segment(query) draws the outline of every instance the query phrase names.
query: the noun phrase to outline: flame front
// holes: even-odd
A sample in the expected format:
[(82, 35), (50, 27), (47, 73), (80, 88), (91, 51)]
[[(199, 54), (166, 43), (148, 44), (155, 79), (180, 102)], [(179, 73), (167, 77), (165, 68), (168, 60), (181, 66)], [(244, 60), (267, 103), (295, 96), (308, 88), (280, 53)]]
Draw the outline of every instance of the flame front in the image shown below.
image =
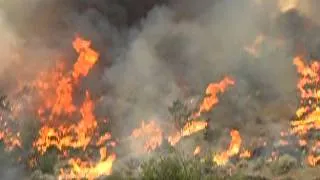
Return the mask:
[(103, 149), (100, 149), (100, 160), (99, 162), (95, 164), (94, 162), (83, 161), (80, 159), (71, 159), (70, 158), (69, 163), (72, 167), (71, 171), (66, 171), (63, 169), (60, 170), (60, 175), (58, 179), (64, 180), (65, 179), (84, 179), (82, 178), (89, 179), (96, 179), (96, 178), (104, 175), (106, 176), (111, 174), (112, 172), (112, 167), (113, 163), (116, 159), (116, 155), (114, 154), (107, 156), (107, 152), (105, 148), (101, 148)]

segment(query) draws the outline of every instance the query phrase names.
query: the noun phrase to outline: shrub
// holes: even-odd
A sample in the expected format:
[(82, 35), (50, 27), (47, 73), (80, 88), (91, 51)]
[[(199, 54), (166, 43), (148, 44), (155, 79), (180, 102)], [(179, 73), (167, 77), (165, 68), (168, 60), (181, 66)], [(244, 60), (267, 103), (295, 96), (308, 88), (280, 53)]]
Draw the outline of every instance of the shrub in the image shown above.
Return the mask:
[(56, 150), (52, 148), (53, 149), (48, 150), (44, 155), (39, 157), (38, 162), (39, 168), (42, 172), (43, 173), (54, 174), (54, 168), (58, 160), (57, 152)]
[(177, 180), (196, 179), (201, 179), (201, 172), (198, 165), (195, 163), (186, 160), (180, 156), (174, 156), (170, 155), (168, 156), (160, 156), (162, 157), (156, 159), (152, 159), (142, 164), (141, 169), (142, 167), (141, 178), (143, 180), (162, 180), (173, 179)]
[(297, 160), (294, 158), (288, 155), (283, 155), (277, 160), (272, 163), (270, 168), (271, 168), (272, 173), (275, 175), (281, 175), (287, 173), (293, 168), (297, 167)]

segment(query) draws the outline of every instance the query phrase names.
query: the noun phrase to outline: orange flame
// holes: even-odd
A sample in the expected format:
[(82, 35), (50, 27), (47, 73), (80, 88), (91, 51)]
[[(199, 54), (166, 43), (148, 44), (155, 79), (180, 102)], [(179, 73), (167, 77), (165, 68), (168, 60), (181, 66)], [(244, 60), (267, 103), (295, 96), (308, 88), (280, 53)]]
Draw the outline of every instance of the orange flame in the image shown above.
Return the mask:
[(87, 76), (87, 75), (89, 71), (97, 61), (99, 57), (99, 55), (96, 51), (91, 48), (90, 49), (91, 43), (91, 41), (87, 41), (77, 37), (73, 43), (73, 46), (77, 53), (79, 53), (79, 56), (76, 63), (74, 65), (74, 69), (73, 74), (72, 74), (75, 79), (78, 79), (80, 75), (81, 76)]
[(79, 159), (71, 159), (70, 158), (69, 163), (72, 167), (73, 168), (69, 171), (65, 171), (64, 169), (60, 169), (60, 174), (58, 179), (62, 179), (60, 180), (67, 179), (88, 179), (92, 180), (102, 176), (106, 176), (111, 174), (112, 173), (112, 169), (113, 163), (116, 159), (116, 155), (114, 154), (107, 156), (107, 152), (105, 148), (101, 148), (103, 149), (100, 149), (100, 161), (97, 163), (92, 162), (82, 161)]
[(194, 156), (199, 154), (201, 150), (201, 147), (200, 146), (196, 146), (196, 147), (193, 153)]
[[(318, 156), (311, 154), (309, 154), (307, 158), (307, 160), (310, 166), (316, 166), (320, 161), (320, 155), (316, 155)], [(312, 146), (311, 151), (312, 152), (310, 153), (315, 152), (320, 148), (320, 141), (316, 141), (314, 145), (315, 146)]]
[(82, 118), (78, 124), (69, 126), (69, 127), (63, 125), (58, 128), (52, 128), (45, 125), (40, 130), (39, 135), (40, 135), (34, 145), (38, 150), (39, 152), (44, 153), (49, 147), (54, 146), (60, 150), (66, 147), (70, 147), (77, 148), (83, 147), (85, 149), (89, 143), (93, 135), (93, 131), (96, 129), (97, 123), (93, 114), (93, 103), (90, 99), (89, 93), (87, 92), (85, 101), (82, 106), (80, 110)]
[[(88, 91), (86, 91), (85, 98), (82, 104), (78, 107), (73, 104), (73, 92), (81, 77), (87, 76), (88, 73), (93, 66), (98, 60), (99, 55), (97, 52), (90, 48), (91, 42), (78, 37), (73, 41), (73, 47), (79, 55), (77, 61), (74, 65), (71, 73), (67, 74), (64, 73), (64, 65), (59, 63), (54, 71), (47, 73), (41, 73), (40, 79), (34, 83), (38, 90), (40, 97), (44, 99), (43, 105), (39, 107), (38, 112), (43, 124), (39, 132), (39, 136), (33, 144), (36, 149), (42, 154), (46, 152), (49, 147), (55, 147), (63, 152), (64, 156), (68, 156), (67, 148), (80, 148), (85, 150), (89, 144), (99, 148), (100, 146), (100, 161), (96, 162), (91, 160), (84, 161), (77, 158), (73, 158), (68, 161), (71, 166), (71, 170), (67, 172), (62, 169), (59, 179), (77, 179), (81, 178), (94, 179), (102, 175), (109, 175), (112, 169), (112, 165), (116, 158), (115, 154), (107, 155), (107, 149), (103, 146), (105, 142), (111, 139), (111, 133), (106, 133), (97, 139), (95, 143), (92, 141), (97, 133), (97, 122), (93, 112), (94, 110), (94, 103), (91, 99)], [(62, 120), (66, 117), (72, 117), (73, 113), (81, 114), (81, 119), (77, 122), (66, 122)], [(115, 144), (113, 141), (112, 143), (113, 147)]]
[(218, 83), (210, 83), (207, 88), (206, 91), (206, 96), (200, 106), (199, 110), (195, 115), (196, 117), (200, 116), (201, 113), (210, 111), (214, 105), (216, 105), (219, 101), (218, 97), (217, 96), (218, 93), (222, 93), (226, 91), (227, 87), (230, 85), (234, 85), (235, 83), (236, 82), (232, 79), (228, 77), (225, 77), (223, 80)]
[(168, 139), (169, 143), (173, 146), (177, 143), (179, 142), (182, 137), (189, 136), (206, 128), (207, 126), (207, 122), (203, 121), (198, 121), (194, 120), (189, 122), (182, 128), (181, 132), (177, 132), (173, 135), (169, 136)]
[(307, 160), (310, 166), (316, 166), (320, 161), (320, 156), (310, 155), (308, 155)]
[(247, 158), (251, 157), (251, 152), (249, 150), (245, 150), (241, 153), (240, 153), (239, 157), (242, 158)]
[[(230, 85), (234, 85), (235, 81), (228, 77), (225, 77), (223, 80), (218, 83), (210, 83), (207, 88), (206, 91), (206, 97), (204, 97), (203, 101), (200, 105), (199, 110), (197, 113), (193, 114), (193, 119), (197, 118), (198, 117), (204, 112), (210, 111), (213, 107), (215, 105), (219, 102), (217, 95), (218, 93), (222, 93), (226, 91), (227, 87)], [(185, 136), (189, 136), (193, 134), (206, 128), (208, 124), (204, 121), (192, 120), (187, 123), (180, 131), (176, 132), (168, 137), (168, 142), (173, 146), (179, 142), (181, 138)]]
[(143, 138), (144, 144), (144, 151), (149, 152), (154, 150), (162, 144), (163, 137), (163, 133), (160, 127), (157, 125), (155, 121), (151, 121), (147, 124), (143, 123), (145, 122), (143, 120), (142, 123), (141, 128), (134, 129), (132, 133), (132, 137), (137, 138)]
[[(311, 129), (320, 129), (320, 109), (317, 103), (320, 99), (320, 90), (317, 89), (317, 87), (307, 87), (308, 85), (315, 86), (320, 83), (319, 73), (320, 71), (320, 63), (316, 62), (311, 63), (310, 66), (306, 65), (302, 57), (298, 56), (294, 58), (294, 63), (300, 76), (301, 76), (297, 85), (297, 87), (300, 93), (301, 101), (301, 107), (297, 110), (296, 114), (299, 119), (291, 122), (292, 129), (292, 133), (302, 135), (307, 133)], [(315, 101), (311, 101), (312, 98)]]
[[(301, 102), (299, 107), (296, 113), (298, 119), (291, 122), (291, 133), (296, 134), (303, 137), (306, 133), (313, 129), (318, 130), (320, 129), (320, 109), (319, 105), (320, 97), (320, 91), (318, 88), (320, 81), (320, 63), (316, 61), (311, 62), (310, 64), (306, 64), (301, 56), (295, 57), (293, 62), (296, 67), (299, 74), (300, 78), (298, 82), (297, 87), (300, 93)], [(307, 161), (310, 166), (316, 166), (320, 161), (320, 156), (315, 156), (313, 153), (320, 147), (320, 143), (318, 140), (315, 145), (311, 148), (311, 152), (307, 157)], [(304, 139), (299, 139), (299, 146), (306, 146), (311, 143)]]
[(213, 161), (218, 165), (224, 165), (228, 162), (230, 157), (238, 154), (240, 150), (240, 147), (242, 142), (239, 131), (235, 130), (231, 130), (230, 135), (232, 139), (231, 140), (228, 150), (216, 155), (213, 157)]
[(16, 131), (12, 131), (14, 130), (10, 128), (7, 121), (5, 119), (1, 111), (0, 114), (0, 120), (1, 126), (0, 133), (0, 141), (4, 141), (3, 142), (5, 146), (5, 150), (7, 151), (11, 151), (16, 148), (20, 148), (22, 147), (20, 133)]
[(5, 145), (5, 147), (7, 151), (11, 151), (15, 148), (21, 148), (22, 146), (20, 137), (20, 133), (14, 134), (11, 130), (7, 128), (4, 132), (0, 132), (0, 140), (4, 140), (3, 141)]
[(107, 132), (108, 133), (106, 133), (102, 136), (100, 137), (96, 144), (99, 146), (103, 145), (105, 142), (111, 139), (111, 134)]

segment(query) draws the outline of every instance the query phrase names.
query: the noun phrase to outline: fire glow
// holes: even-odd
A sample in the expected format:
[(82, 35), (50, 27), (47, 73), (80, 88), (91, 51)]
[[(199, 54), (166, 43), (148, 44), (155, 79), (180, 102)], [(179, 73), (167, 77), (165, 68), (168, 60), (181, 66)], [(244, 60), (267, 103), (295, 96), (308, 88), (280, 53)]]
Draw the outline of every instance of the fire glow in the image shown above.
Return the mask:
[[(33, 145), (43, 155), (50, 147), (54, 147), (61, 151), (65, 151), (69, 148), (78, 148), (84, 151), (88, 145), (94, 145), (101, 149), (100, 152), (100, 161), (96, 163), (92, 160), (84, 161), (78, 158), (70, 158), (69, 163), (72, 166), (70, 170), (61, 169), (61, 173), (60, 178), (87, 178), (92, 179), (104, 175), (109, 175), (111, 172), (113, 162), (116, 158), (115, 154), (107, 154), (107, 150), (105, 147), (101, 147), (105, 141), (111, 139), (111, 134), (108, 133), (103, 136), (101, 136), (97, 143), (93, 142), (94, 136), (97, 129), (97, 122), (94, 113), (94, 103), (91, 98), (88, 90), (84, 95), (84, 99), (80, 108), (73, 104), (73, 93), (78, 84), (80, 78), (85, 77), (93, 66), (98, 61), (99, 55), (96, 51), (91, 48), (91, 42), (78, 37), (73, 41), (73, 46), (78, 54), (77, 60), (73, 67), (72, 73), (64, 73), (64, 64), (58, 64), (55, 70), (52, 71), (48, 74), (43, 73), (39, 80), (35, 82), (36, 87), (38, 87), (39, 94), (43, 99), (43, 104), (39, 107), (38, 112), (43, 124), (39, 132), (39, 136)], [(75, 123), (66, 122), (63, 118), (70, 117), (75, 113), (78, 113), (81, 117), (79, 121)]]

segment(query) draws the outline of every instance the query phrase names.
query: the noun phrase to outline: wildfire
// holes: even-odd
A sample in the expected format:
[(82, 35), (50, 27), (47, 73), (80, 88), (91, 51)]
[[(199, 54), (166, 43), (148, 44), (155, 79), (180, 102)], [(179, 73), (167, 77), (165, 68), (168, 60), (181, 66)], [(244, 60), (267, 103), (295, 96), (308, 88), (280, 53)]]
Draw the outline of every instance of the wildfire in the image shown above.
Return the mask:
[[(300, 101), (300, 106), (296, 112), (297, 118), (298, 119), (291, 122), (292, 129), (291, 131), (292, 133), (302, 137), (299, 141), (299, 146), (306, 146), (310, 143), (305, 139), (305, 135), (312, 130), (320, 130), (320, 109), (319, 105), (320, 95), (319, 85), (320, 81), (320, 64), (316, 61), (314, 61), (309, 65), (306, 64), (301, 56), (294, 57), (294, 63), (300, 76), (300, 78), (298, 82), (297, 87), (300, 93), (301, 103)], [(307, 157), (307, 162), (312, 166), (316, 166), (320, 160), (320, 156), (315, 155), (314, 153), (320, 146), (319, 140), (311, 149), (311, 151)]]
[(113, 163), (116, 159), (116, 155), (114, 154), (107, 156), (107, 151), (105, 148), (101, 148), (100, 151), (100, 161), (97, 163), (85, 161), (83, 161), (80, 159), (71, 159), (70, 158), (69, 163), (72, 167), (70, 171), (67, 171), (63, 169), (60, 169), (60, 175), (58, 179), (83, 179), (83, 178), (92, 180), (104, 175), (105, 176), (110, 175), (112, 172), (112, 167)]
[(150, 152), (154, 150), (162, 144), (163, 137), (163, 133), (161, 129), (156, 123), (155, 121), (151, 121), (147, 124), (143, 123), (145, 122), (143, 120), (142, 123), (141, 128), (135, 129), (134, 129), (132, 133), (132, 137), (137, 138), (142, 138), (144, 142), (144, 149), (146, 152)]
[(248, 150), (244, 150), (244, 151), (240, 153), (239, 157), (242, 158), (247, 158), (251, 157), (251, 152)]
[(111, 139), (111, 134), (107, 132), (108, 133), (106, 133), (102, 136), (100, 137), (96, 144), (99, 146), (102, 145), (107, 141)]
[(0, 132), (0, 141), (1, 139), (4, 143), (7, 151), (11, 151), (15, 148), (17, 147), (21, 148), (21, 144), (20, 135), (19, 133), (15, 134), (13, 133), (8, 129), (6, 129), (5, 132)]
[(61, 92), (57, 92), (57, 88), (59, 85), (64, 76), (65, 66), (63, 62), (58, 62), (56, 65), (55, 69), (47, 71), (48, 72), (42, 72), (39, 74), (39, 78), (34, 82), (33, 81), (33, 86), (36, 87), (38, 95), (42, 101), (43, 101), (38, 110), (38, 114), (40, 118), (44, 121), (48, 118), (44, 117), (47, 111), (48, 110), (49, 110), (54, 106), (56, 102), (57, 96)]
[(233, 156), (238, 154), (240, 150), (241, 142), (242, 144), (242, 139), (241, 139), (239, 131), (235, 130), (231, 130), (230, 134), (231, 138), (232, 138), (230, 143), (229, 146), (228, 150), (216, 155), (213, 157), (213, 161), (218, 165), (224, 165), (228, 162), (229, 158)]
[(196, 147), (193, 153), (194, 156), (198, 155), (201, 151), (201, 147), (200, 146), (196, 146)]
[(197, 117), (201, 115), (201, 113), (210, 111), (213, 107), (215, 105), (219, 102), (219, 100), (217, 96), (218, 93), (222, 93), (225, 92), (228, 87), (228, 86), (236, 84), (235, 83), (235, 81), (229, 77), (225, 77), (223, 80), (218, 83), (210, 83), (207, 88), (205, 94), (206, 92), (206, 96), (200, 106), (199, 110), (195, 115), (195, 117)]
[(179, 142), (182, 137), (189, 136), (206, 128), (207, 126), (207, 122), (203, 121), (200, 121), (194, 120), (189, 122), (182, 128), (183, 129), (179, 132), (176, 132), (176, 133), (168, 137), (168, 139), (169, 143), (173, 146), (177, 143)]
[(283, 13), (288, 11), (292, 9), (296, 9), (299, 4), (299, 0), (278, 0), (278, 6), (281, 12)]
[(87, 76), (87, 75), (89, 71), (98, 60), (99, 56), (99, 55), (96, 51), (91, 48), (90, 49), (91, 43), (91, 41), (87, 41), (77, 37), (73, 43), (73, 46), (77, 53), (79, 53), (79, 56), (76, 63), (74, 65), (74, 70), (72, 74), (75, 79), (79, 79), (80, 76)]
[[(74, 104), (74, 96), (78, 86), (82, 78), (87, 76), (89, 72), (97, 62), (100, 54), (91, 48), (91, 42), (78, 37), (73, 41), (73, 47), (78, 54), (78, 58), (70, 72), (67, 71), (64, 63), (58, 62), (53, 70), (40, 73), (39, 78), (33, 83), (41, 100), (40, 100), (37, 112), (41, 121), (41, 127), (37, 138), (33, 143), (34, 148), (42, 155), (51, 147), (58, 149), (63, 155), (58, 157), (68, 160), (69, 167), (65, 167), (61, 169), (59, 179), (95, 179), (101, 176), (112, 174), (112, 166), (116, 159), (116, 154), (108, 150), (106, 145), (116, 146), (115, 142), (111, 141), (112, 137), (111, 133), (107, 132), (99, 132), (97, 118), (94, 114), (94, 103), (88, 90), (78, 104)], [(280, 135), (283, 139), (279, 140), (280, 145), (285, 146), (290, 145), (291, 141), (285, 139), (292, 135), (296, 135), (301, 138), (295, 144), (302, 146), (308, 146), (314, 142), (305, 137), (310, 130), (320, 130), (320, 91), (318, 87), (320, 79), (320, 64), (317, 62), (305, 63), (305, 60), (300, 56), (296, 56), (293, 62), (296, 67), (299, 74), (299, 80), (297, 84), (301, 100), (300, 105), (296, 112), (297, 119), (290, 122), (291, 127), (290, 131), (282, 131)], [(200, 104), (198, 109), (190, 117), (186, 118), (184, 126), (168, 136), (164, 135), (164, 132), (156, 121), (142, 122), (140, 127), (133, 130), (130, 136), (135, 140), (142, 142), (143, 152), (151, 152), (160, 147), (165, 137), (173, 147), (184, 137), (190, 136), (208, 127), (208, 122), (200, 120), (202, 113), (208, 112), (219, 102), (218, 94), (225, 92), (229, 86), (235, 85), (235, 81), (231, 77), (226, 77), (217, 83), (210, 83), (206, 89), (205, 96)], [(213, 162), (220, 166), (228, 163), (231, 157), (236, 156), (242, 158), (248, 158), (252, 155), (250, 151), (241, 148), (242, 140), (238, 130), (230, 130), (231, 141), (227, 150), (214, 155)], [(0, 138), (6, 145), (10, 151), (15, 147), (21, 147), (20, 133), (14, 133), (4, 125), (5, 128), (0, 130)], [(320, 161), (320, 156), (317, 155), (320, 145), (318, 140), (308, 154), (306, 159), (310, 166), (316, 166)], [(100, 150), (100, 158), (89, 158), (91, 151), (83, 152), (85, 156), (69, 156), (70, 149), (76, 149), (84, 151), (92, 146), (96, 151)], [(257, 47), (263, 42), (265, 37), (262, 35), (257, 37), (252, 46), (246, 47), (246, 51), (253, 55), (258, 55)], [(199, 145), (194, 148), (193, 155), (195, 156), (199, 155), (201, 151), (201, 147)], [(271, 156), (271, 160), (278, 158), (278, 154), (274, 151)], [(35, 164), (36, 159), (32, 159), (29, 164)]]
[(190, 136), (190, 135), (202, 130), (206, 128), (207, 124), (207, 122), (205, 121), (199, 121), (193, 120), (195, 121), (192, 121), (188, 123), (183, 127), (182, 132), (182, 136)]
[(219, 102), (219, 100), (217, 96), (220, 92), (221, 93), (225, 92), (229, 85), (235, 85), (235, 81), (229, 77), (225, 77), (223, 80), (217, 83), (210, 83), (207, 88), (205, 93), (206, 95), (203, 100), (200, 104), (199, 109), (196, 113), (192, 115), (191, 119), (194, 119), (192, 120), (187, 122), (184, 126), (180, 131), (175, 132), (168, 137), (168, 142), (173, 146), (179, 142), (182, 137), (189, 136), (193, 134), (206, 128), (208, 124), (207, 123), (206, 121), (194, 120), (197, 118), (202, 115), (201, 114), (201, 113), (210, 111), (213, 107), (215, 105)]
[(257, 36), (253, 43), (253, 44), (250, 45), (245, 47), (244, 50), (250, 54), (251, 55), (255, 57), (258, 57), (260, 52), (259, 53), (259, 49), (258, 49), (261, 44), (262, 44), (265, 39), (265, 36), (262, 34), (261, 34)]
[(320, 71), (320, 65), (318, 62), (314, 62), (309, 66), (304, 63), (303, 58), (299, 56), (293, 59), (296, 66), (298, 72), (301, 77), (298, 82), (297, 87), (300, 93), (301, 104), (296, 113), (298, 119), (291, 122), (292, 129), (292, 133), (298, 134), (302, 135), (307, 133), (311, 129), (320, 129), (320, 109), (318, 103), (320, 99), (320, 92), (317, 87), (320, 81), (319, 75)]
[(91, 140), (94, 131), (97, 125), (94, 117), (92, 113), (93, 111), (93, 103), (90, 99), (89, 93), (87, 92), (86, 100), (80, 110), (82, 118), (78, 124), (69, 126), (62, 125), (57, 128), (51, 128), (46, 125), (41, 128), (39, 134), (39, 138), (34, 144), (37, 148), (39, 152), (44, 153), (49, 147), (54, 146), (60, 150), (67, 147), (77, 148), (81, 148), (85, 149)]
[(17, 147), (20, 148), (21, 148), (21, 143), (20, 134), (19, 132), (15, 132), (10, 128), (9, 128), (8, 124), (4, 119), (0, 111), (0, 121), (1, 125), (0, 136), (0, 140), (3, 141), (4, 144), (7, 151), (10, 151)]
[(311, 153), (308, 155), (307, 160), (310, 166), (316, 166), (320, 161), (320, 155), (316, 155), (312, 153), (317, 152), (315, 151), (319, 150), (320, 146), (320, 141), (316, 141), (315, 145), (311, 148)]
[[(34, 84), (38, 91), (41, 98), (43, 98), (43, 104), (38, 108), (38, 113), (42, 121), (42, 126), (39, 132), (39, 136), (33, 144), (36, 149), (43, 155), (49, 147), (54, 147), (63, 152), (66, 157), (68, 153), (65, 151), (69, 148), (78, 148), (84, 150), (90, 145), (100, 148), (100, 161), (96, 162), (91, 159), (84, 161), (79, 158), (72, 158), (68, 161), (71, 166), (71, 170), (67, 171), (61, 170), (61, 174), (60, 179), (71, 178), (84, 178), (93, 179), (103, 175), (110, 175), (113, 162), (116, 158), (115, 154), (107, 155), (107, 149), (103, 146), (105, 142), (111, 139), (111, 133), (106, 133), (98, 138), (94, 138), (97, 130), (97, 121), (94, 115), (94, 103), (90, 97), (90, 93), (86, 91), (84, 100), (79, 107), (73, 104), (73, 94), (81, 77), (85, 77), (93, 66), (98, 61), (99, 53), (90, 48), (91, 42), (78, 37), (73, 41), (73, 47), (79, 55), (71, 73), (65, 73), (65, 67), (63, 63), (58, 63), (55, 69), (46, 73), (41, 73), (40, 77)], [(77, 117), (72, 114), (78, 114), (81, 118), (76, 122), (66, 122), (65, 118), (71, 119)], [(97, 139), (96, 144), (92, 139)]]

